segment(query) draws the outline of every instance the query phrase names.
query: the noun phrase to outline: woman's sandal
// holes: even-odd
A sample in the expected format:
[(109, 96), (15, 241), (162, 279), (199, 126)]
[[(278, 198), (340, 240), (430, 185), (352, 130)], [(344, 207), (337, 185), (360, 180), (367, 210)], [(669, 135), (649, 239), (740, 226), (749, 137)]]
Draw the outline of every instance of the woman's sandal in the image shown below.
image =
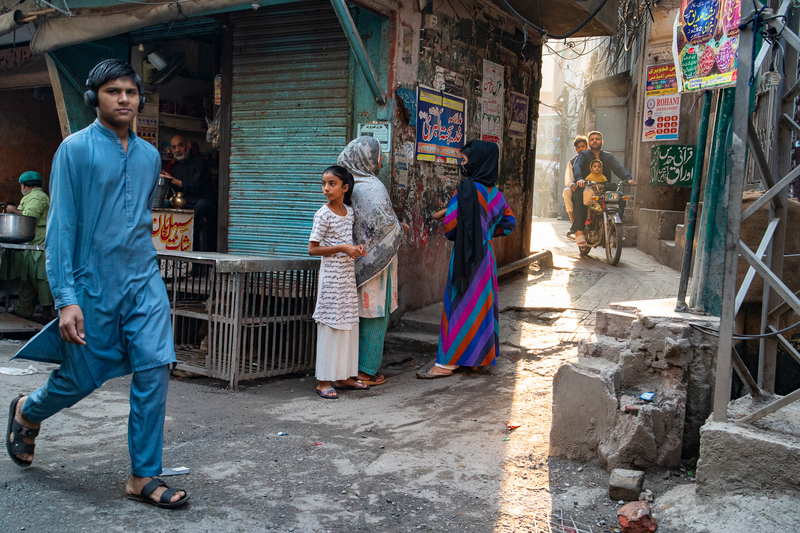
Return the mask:
[(316, 393), (321, 397), (325, 399), (338, 399), (339, 397), (336, 391), (333, 387), (327, 387), (321, 390), (315, 387)]
[(416, 377), (420, 379), (435, 379), (449, 377), (453, 375), (452, 371), (448, 373), (432, 372), (432, 367), (423, 371), (416, 372)]
[[(169, 489), (164, 481), (158, 478), (154, 478), (143, 487), (139, 495), (134, 495), (128, 494), (127, 499), (132, 500), (139, 501), (163, 508), (176, 508), (188, 502), (191, 496), (184, 491), (184, 496), (176, 502), (171, 501), (172, 497), (178, 492), (178, 489)], [(162, 486), (168, 488), (161, 495), (159, 501), (155, 501), (149, 497), (154, 490)]]
[(387, 382), (386, 377), (382, 375), (376, 374), (377, 375), (371, 376), (367, 379), (359, 379), (359, 381), (366, 385), (373, 386), (381, 385)]
[(23, 461), (16, 456), (23, 454), (34, 454), (35, 444), (26, 444), (23, 439), (36, 438), (39, 433), (39, 429), (28, 428), (15, 421), (16, 407), (23, 395), (19, 395), (18, 397), (12, 400), (10, 406), (6, 437), (7, 450), (9, 455), (14, 463), (22, 467), (29, 467), (33, 461)]
[(332, 382), (333, 388), (339, 390), (367, 390), (371, 387), (359, 379), (354, 380), (356, 385), (343, 384), (339, 385), (336, 381)]

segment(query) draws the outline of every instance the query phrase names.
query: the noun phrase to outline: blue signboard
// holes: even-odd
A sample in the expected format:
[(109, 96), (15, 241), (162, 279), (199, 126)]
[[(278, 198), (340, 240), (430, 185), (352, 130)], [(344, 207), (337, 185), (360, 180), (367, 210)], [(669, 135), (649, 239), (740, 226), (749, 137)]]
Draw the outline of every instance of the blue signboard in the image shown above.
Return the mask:
[(453, 95), (420, 86), (417, 91), (416, 150), (415, 156), (417, 160), (455, 164), (461, 164), (460, 150), (465, 144), (465, 121), (467, 106), (466, 100)]

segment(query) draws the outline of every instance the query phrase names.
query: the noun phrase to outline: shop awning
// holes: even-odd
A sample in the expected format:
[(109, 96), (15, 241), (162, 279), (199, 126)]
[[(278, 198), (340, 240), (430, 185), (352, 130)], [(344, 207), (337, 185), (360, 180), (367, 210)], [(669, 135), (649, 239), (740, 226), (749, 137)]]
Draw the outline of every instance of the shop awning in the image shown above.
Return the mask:
[(109, 7), (76, 9), (72, 9), (73, 17), (59, 17), (47, 18), (37, 24), (37, 29), (30, 43), (31, 49), (39, 55), (60, 48), (115, 36), (149, 26), (193, 16), (246, 9), (251, 9), (253, 2), (240, 0), (196, 0), (192, 2), (145, 5), (128, 3)]
[(0, 89), (17, 89), (50, 86), (50, 80), (44, 56), (33, 54), (28, 46), (0, 50)]
[[(195, 0), (191, 2), (150, 4), (134, 3), (115, 4), (104, 7), (75, 7), (71, 9), (72, 17), (48, 17), (37, 22), (37, 29), (30, 43), (31, 49), (38, 54), (49, 52), (63, 47), (89, 42), (130, 32), (149, 26), (196, 16), (251, 9), (255, 3), (263, 6), (290, 3), (297, 0)], [(388, 13), (391, 0), (357, 0), (356, 3), (366, 6), (372, 10), (384, 14)]]

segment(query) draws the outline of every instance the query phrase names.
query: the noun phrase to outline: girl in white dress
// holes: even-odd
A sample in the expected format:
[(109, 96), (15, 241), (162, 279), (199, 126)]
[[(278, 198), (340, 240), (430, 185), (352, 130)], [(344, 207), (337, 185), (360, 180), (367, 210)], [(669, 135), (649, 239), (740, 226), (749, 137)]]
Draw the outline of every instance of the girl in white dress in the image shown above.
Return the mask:
[(336, 165), (325, 170), (322, 177), (322, 187), (327, 203), (315, 213), (308, 249), (310, 256), (323, 256), (319, 274), (319, 285), (316, 309), (313, 316), (318, 325), (317, 354), (316, 364), (317, 394), (326, 399), (338, 399), (336, 388), (362, 390), (370, 388), (354, 377), (358, 375), (358, 327), (359, 321), (358, 300), (355, 276), (355, 258), (365, 255), (365, 246), (353, 244), (354, 211), (350, 206), (354, 182), (353, 176), (343, 167)]

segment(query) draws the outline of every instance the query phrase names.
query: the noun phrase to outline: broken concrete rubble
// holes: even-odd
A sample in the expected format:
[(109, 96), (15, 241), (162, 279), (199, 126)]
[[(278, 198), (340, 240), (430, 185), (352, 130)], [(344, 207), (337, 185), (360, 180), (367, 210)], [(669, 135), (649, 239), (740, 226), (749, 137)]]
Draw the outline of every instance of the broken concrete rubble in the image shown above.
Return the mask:
[[(617, 404), (615, 393), (618, 381), (618, 371), (616, 365), (601, 359), (591, 359), (581, 366), (573, 365), (562, 365), (554, 376), (553, 388), (580, 392), (575, 394), (554, 395), (552, 408), (553, 420), (559, 419), (559, 424), (552, 423), (550, 437), (550, 455), (558, 455), (577, 460), (590, 461), (596, 457), (598, 444), (605, 440), (616, 416)], [(584, 438), (576, 438), (580, 433)]]
[(639, 496), (642, 491), (644, 482), (644, 472), (636, 470), (622, 469), (614, 469), (611, 473), (609, 481), (609, 497), (613, 500), (635, 501), (639, 499)]
[(755, 411), (769, 401), (778, 398), (771, 395), (761, 401), (753, 400), (749, 395), (729, 403), (728, 416), (731, 422), (723, 423), (708, 421), (701, 429), (702, 448), (697, 467), (697, 495), (703, 497), (734, 491), (777, 491), (790, 493), (796, 496), (800, 490), (800, 405), (796, 402), (785, 407), (753, 424), (737, 424), (735, 421)]
[(657, 530), (657, 523), (652, 515), (650, 507), (648, 503), (643, 501), (637, 501), (626, 504), (618, 510), (618, 520), (622, 529), (622, 533), (649, 533)]
[(635, 313), (625, 312), (627, 311), (606, 309), (597, 311), (595, 317), (595, 332), (599, 335), (618, 338), (627, 338), (630, 336), (631, 324), (638, 318)]
[[(553, 390), (553, 414), (550, 444), (550, 454), (579, 460), (596, 459), (607, 469), (618, 468), (679, 467), (681, 457), (697, 457), (699, 445), (699, 429), (711, 409), (716, 347), (715, 340), (690, 327), (688, 321), (703, 322), (714, 328), (715, 318), (673, 313), (644, 315), (640, 312), (627, 308), (597, 311), (595, 336), (580, 342), (578, 360), (562, 366), (556, 373)], [(646, 392), (655, 393), (652, 401), (644, 401), (639, 395)], [(613, 410), (609, 416), (609, 397), (613, 397)], [(579, 419), (584, 425), (575, 424)]]

